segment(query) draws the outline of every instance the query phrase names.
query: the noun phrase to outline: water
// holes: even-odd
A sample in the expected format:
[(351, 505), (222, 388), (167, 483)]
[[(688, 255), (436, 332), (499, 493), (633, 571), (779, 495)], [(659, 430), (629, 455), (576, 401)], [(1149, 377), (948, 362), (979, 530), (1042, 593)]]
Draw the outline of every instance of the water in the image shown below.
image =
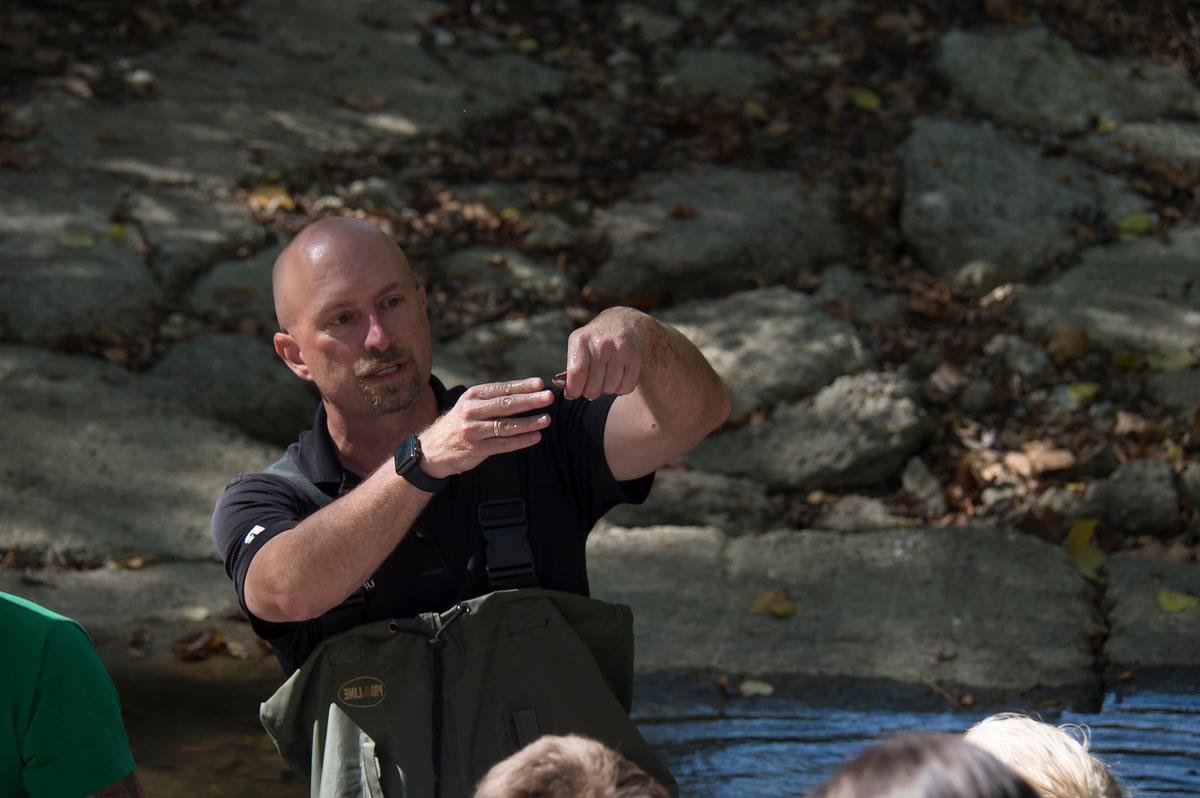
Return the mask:
[[(686, 798), (761, 798), (765, 796), (799, 796), (820, 784), (844, 761), (874, 742), (900, 732), (959, 732), (991, 713), (958, 711), (950, 713), (866, 711), (790, 708), (773, 702), (768, 710), (754, 711), (754, 701), (742, 701), (735, 712), (681, 715), (638, 720), (643, 734), (671, 766)], [(1200, 690), (1194, 693), (1144, 693), (1122, 697), (1108, 696), (1099, 714), (1065, 712), (1049, 721), (1085, 725), (1091, 730), (1091, 748), (1139, 798), (1200, 796)]]
[[(718, 715), (710, 705), (647, 705), (639, 721), (643, 734), (659, 750), (679, 780), (684, 798), (779, 798), (802, 795), (826, 779), (843, 762), (874, 741), (901, 732), (960, 732), (989, 713), (817, 709), (774, 699), (738, 701)], [(289, 773), (257, 721), (257, 697), (242, 694), (217, 697), (205, 693), (160, 695), (128, 691), (125, 704), (127, 724), (147, 795), (225, 798), (304, 798), (307, 784)], [(1106, 701), (1100, 714), (1062, 712), (1052, 722), (1084, 724), (1092, 730), (1092, 747), (1141, 798), (1200, 796), (1200, 687), (1191, 692), (1143, 693)]]

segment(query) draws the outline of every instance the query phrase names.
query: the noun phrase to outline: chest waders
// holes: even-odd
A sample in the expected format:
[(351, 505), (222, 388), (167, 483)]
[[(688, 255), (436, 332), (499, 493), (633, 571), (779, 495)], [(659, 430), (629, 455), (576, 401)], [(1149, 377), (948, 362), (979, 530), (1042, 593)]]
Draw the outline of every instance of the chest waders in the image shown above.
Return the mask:
[[(295, 771), (309, 774), (312, 798), (471, 798), (477, 781), (496, 763), (543, 735), (577, 733), (600, 740), (639, 765), (677, 797), (677, 783), (629, 719), (633, 687), (633, 619), (630, 607), (537, 587), (523, 497), (522, 472), (500, 455), (481, 464), (480, 530), (486, 540), (487, 575), (494, 592), (458, 603), (444, 612), (367, 623), (324, 639), (294, 674), (261, 706), (260, 719), (282, 756)], [(321, 506), (331, 502), (286, 455), (265, 472), (283, 476)]]

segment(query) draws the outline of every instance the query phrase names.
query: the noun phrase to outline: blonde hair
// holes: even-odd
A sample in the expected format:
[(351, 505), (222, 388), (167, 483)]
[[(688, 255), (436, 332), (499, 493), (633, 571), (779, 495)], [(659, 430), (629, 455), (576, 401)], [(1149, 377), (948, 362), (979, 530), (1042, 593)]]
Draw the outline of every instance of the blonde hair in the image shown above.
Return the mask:
[(579, 735), (545, 735), (491, 768), (477, 786), (474, 798), (670, 798), (667, 790), (633, 762), (602, 743)]
[(1126, 793), (1108, 767), (1089, 752), (1089, 736), (1086, 727), (1070, 724), (1059, 727), (1020, 714), (1002, 713), (987, 717), (966, 731), (964, 739), (986, 750), (1012, 768), (1033, 785), (1043, 798), (1119, 798)]

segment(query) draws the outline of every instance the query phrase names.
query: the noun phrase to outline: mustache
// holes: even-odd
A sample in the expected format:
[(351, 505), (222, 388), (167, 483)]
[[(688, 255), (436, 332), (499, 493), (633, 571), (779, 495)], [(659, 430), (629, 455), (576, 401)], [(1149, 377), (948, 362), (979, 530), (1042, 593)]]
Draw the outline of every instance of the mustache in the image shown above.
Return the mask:
[(356, 376), (363, 377), (378, 369), (410, 360), (410, 354), (407, 349), (396, 347), (389, 347), (388, 349), (357, 362), (354, 368)]

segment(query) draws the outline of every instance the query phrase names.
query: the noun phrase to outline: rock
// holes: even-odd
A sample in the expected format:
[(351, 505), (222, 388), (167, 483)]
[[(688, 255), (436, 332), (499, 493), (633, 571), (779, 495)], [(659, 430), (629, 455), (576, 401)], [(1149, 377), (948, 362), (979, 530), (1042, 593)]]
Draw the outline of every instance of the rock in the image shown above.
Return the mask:
[(1183, 495), (1189, 499), (1196, 507), (1200, 508), (1200, 462), (1193, 461), (1184, 470), (1181, 474), (1179, 480)]
[(550, 311), (523, 319), (512, 319), (471, 328), (449, 345), (438, 349), (438, 359), (444, 351), (452, 358), (463, 358), (474, 365), (490, 380), (497, 380), (541, 376), (547, 379), (565, 368), (567, 341), (575, 326), (562, 311)]
[(1171, 537), (1180, 531), (1179, 498), (1175, 485), (1174, 471), (1168, 462), (1153, 460), (1130, 460), (1120, 465), (1110, 477), (1093, 483), (1087, 495), (1085, 510), (1099, 516), (1103, 524), (1127, 535), (1151, 535), (1163, 538)]
[(901, 294), (883, 291), (864, 274), (842, 265), (834, 265), (824, 270), (821, 276), (821, 285), (814, 298), (821, 302), (840, 302), (845, 304), (855, 320), (865, 324), (879, 324), (883, 326), (890, 326), (901, 323), (907, 317), (907, 298)]
[(154, 248), (153, 264), (163, 286), (169, 294), (185, 288), (199, 275), (215, 262), (231, 255), (240, 248), (258, 249), (265, 242), (265, 231), (242, 206), (231, 202), (215, 200), (189, 189), (162, 189), (136, 193), (128, 201), (128, 214), (137, 222), (150, 245)]
[(1112, 351), (1169, 357), (1200, 348), (1200, 291), (1187, 289), (1200, 271), (1200, 226), (1177, 226), (1168, 245), (1151, 238), (1087, 251), (1080, 263), (1049, 285), (1020, 291), (1015, 305), (1029, 336), (1048, 337), (1064, 321), (1086, 329), (1090, 341)]
[[(854, 534), (784, 530), (729, 540), (713, 529), (666, 527), (592, 533), (588, 551), (593, 596), (631, 604), (637, 616), (637, 668), (642, 672), (700, 669), (747, 675), (789, 674), (813, 678), (880, 679), (1002, 692), (1089, 686), (1093, 683), (1092, 654), (1081, 620), (1092, 615), (1090, 590), (1061, 548), (1011, 531), (974, 529), (917, 529)], [(745, 611), (759, 592), (784, 588), (795, 604), (796, 616), (786, 620)]]
[(454, 252), (442, 265), (437, 287), (445, 289), (455, 302), (460, 301), (499, 305), (512, 298), (552, 305), (562, 304), (576, 289), (561, 270), (537, 262), (519, 252), (491, 247), (474, 247)]
[(1136, 675), (1138, 671), (1156, 668), (1171, 670), (1177, 678), (1183, 675), (1181, 668), (1195, 671), (1200, 660), (1200, 607), (1177, 613), (1165, 613), (1157, 603), (1158, 592), (1168, 590), (1200, 598), (1200, 568), (1192, 563), (1171, 563), (1118, 554), (1108, 560), (1106, 597), (1112, 604), (1109, 619), (1110, 632), (1105, 647), (1105, 653), (1112, 669), (1117, 672), (1132, 670)]
[(541, 250), (556, 250), (567, 249), (574, 245), (576, 238), (575, 230), (570, 224), (558, 215), (547, 212), (534, 211), (525, 215), (526, 220), (534, 226), (522, 237), (522, 244), (528, 247)]
[(901, 482), (904, 489), (909, 495), (918, 501), (925, 516), (935, 518), (945, 515), (948, 509), (942, 484), (919, 456), (910, 458), (901, 475)]
[(209, 522), (214, 501), (232, 475), (265, 467), (280, 454), (277, 448), (251, 441), (231, 427), (200, 417), (142, 388), (139, 377), (110, 364), (86, 357), (9, 346), (0, 348), (0, 409), (7, 422), (0, 426), (0, 462), (7, 488), (0, 492), (0, 516), (9, 519), (0, 528), (0, 550), (14, 550), (18, 562), (44, 561), (78, 563), (141, 555), (170, 559), (214, 559)]
[(780, 402), (805, 398), (840, 376), (870, 367), (870, 357), (850, 324), (827, 317), (811, 297), (780, 286), (741, 292), (720, 300), (692, 302), (657, 315), (659, 319), (676, 327), (700, 349), (730, 390), (732, 401), (731, 421), (744, 421), (754, 410), (771, 407)]
[(658, 13), (639, 4), (627, 2), (618, 4), (618, 11), (623, 25), (627, 28), (637, 28), (643, 40), (651, 44), (658, 44), (674, 37), (682, 26), (681, 20), (667, 15)]
[(1072, 158), (1045, 158), (1039, 149), (985, 125), (921, 118), (913, 124), (913, 132), (901, 148), (905, 185), (900, 227), (930, 269), (947, 278), (955, 278), (961, 291), (986, 293), (987, 286), (1027, 280), (1038, 274), (1058, 256), (1076, 248), (1072, 217), (1086, 209), (1114, 222), (1149, 205), (1145, 199), (1128, 191), (1118, 179), (1093, 170)]
[(1005, 366), (1009, 371), (1019, 375), (1026, 381), (1037, 382), (1053, 377), (1056, 373), (1055, 365), (1045, 351), (1039, 347), (1017, 336), (997, 333), (985, 346), (984, 351), (989, 356), (1002, 358)]
[(686, 49), (679, 52), (677, 59), (677, 68), (673, 71), (676, 87), (688, 93), (698, 95), (713, 95), (726, 100), (739, 100), (756, 94), (771, 82), (781, 79), (787, 74), (772, 61), (766, 58), (748, 53), (707, 49)]
[(150, 371), (146, 388), (156, 390), (199, 413), (227, 423), (262, 441), (285, 447), (296, 439), (299, 432), (310, 427), (319, 397), (313, 386), (292, 374), (277, 356), (272, 346), (252, 337), (227, 333), (216, 333), (192, 338), (176, 343)]
[(1119, 169), (1139, 165), (1163, 165), (1183, 169), (1200, 169), (1200, 124), (1179, 122), (1126, 123), (1110, 133), (1091, 133), (1069, 144), (1070, 152), (1108, 169)]
[(768, 485), (794, 489), (847, 488), (874, 483), (891, 477), (928, 436), (931, 423), (918, 401), (918, 389), (911, 381), (890, 373), (871, 373), (842, 377), (805, 402), (780, 405), (765, 422), (711, 436), (683, 459), (695, 468), (755, 479)]
[(784, 172), (753, 173), (724, 168), (701, 168), (669, 175), (647, 175), (638, 180), (631, 199), (616, 203), (597, 225), (597, 232), (611, 243), (611, 256), (591, 279), (590, 295), (600, 303), (645, 305), (669, 296), (681, 300), (782, 282), (808, 267), (843, 256), (847, 251), (847, 232), (839, 217), (835, 190), (830, 186), (806, 187), (801, 175)]
[(958, 407), (965, 414), (972, 417), (982, 416), (995, 410), (999, 405), (994, 384), (990, 380), (982, 379), (973, 379), (963, 388), (958, 397)]
[(0, 255), (0, 334), (5, 340), (54, 345), (65, 340), (148, 336), (161, 293), (143, 257), (134, 250), (123, 227), (113, 228), (108, 218), (119, 198), (120, 186), (90, 175), (78, 176), (61, 171), (41, 170), (37, 172), (5, 172), (5, 190), (0, 193), (0, 236), (5, 240)]
[(619, 504), (606, 514), (605, 519), (620, 527), (639, 527), (672, 525), (717, 527), (727, 534), (738, 534), (752, 530), (770, 529), (780, 526), (783, 512), (780, 500), (768, 495), (762, 486), (752, 481), (703, 472), (669, 468), (658, 471), (650, 498), (641, 505)]
[(369, 211), (382, 210), (400, 211), (409, 205), (412, 194), (398, 186), (393, 182), (377, 176), (371, 176), (366, 178), (353, 181), (346, 187), (345, 197), (349, 204)]
[(824, 509), (813, 525), (816, 529), (844, 532), (860, 532), (899, 528), (913, 526), (914, 522), (905, 516), (894, 514), (881, 499), (853, 494), (833, 498)]
[(250, 321), (261, 331), (277, 330), (272, 289), (272, 275), (273, 265), (282, 248), (278, 246), (268, 246), (249, 258), (242, 260), (224, 261), (218, 264), (198, 282), (190, 298), (191, 305), (200, 315), (226, 326), (235, 327), (239, 322)]
[[(257, 646), (256, 636), (245, 621), (230, 619), (240, 615), (232, 582), (217, 562), (154, 562), (138, 570), (126, 570), (113, 565), (84, 571), (44, 570), (22, 573), (14, 569), (0, 570), (0, 591), (15, 594), (78, 621), (87, 632), (110, 675), (119, 682), (167, 680), (178, 686), (191, 681), (280, 681), (278, 661)], [(172, 644), (185, 636), (213, 631), (245, 650), (247, 659), (238, 659), (222, 651), (203, 661), (185, 662), (172, 651)]]
[(1147, 379), (1145, 384), (1150, 397), (1160, 405), (1181, 418), (1188, 419), (1200, 404), (1200, 369), (1195, 368), (1186, 370), (1153, 374)]
[(1098, 119), (1116, 121), (1152, 120), (1162, 116), (1200, 116), (1200, 93), (1182, 71), (1162, 66), (1147, 59), (1101, 58), (1082, 54), (1041, 27), (1024, 30), (952, 31), (944, 36), (937, 47), (936, 65), (957, 93), (986, 114), (1010, 125), (1023, 125), (1063, 134), (1086, 132)]

